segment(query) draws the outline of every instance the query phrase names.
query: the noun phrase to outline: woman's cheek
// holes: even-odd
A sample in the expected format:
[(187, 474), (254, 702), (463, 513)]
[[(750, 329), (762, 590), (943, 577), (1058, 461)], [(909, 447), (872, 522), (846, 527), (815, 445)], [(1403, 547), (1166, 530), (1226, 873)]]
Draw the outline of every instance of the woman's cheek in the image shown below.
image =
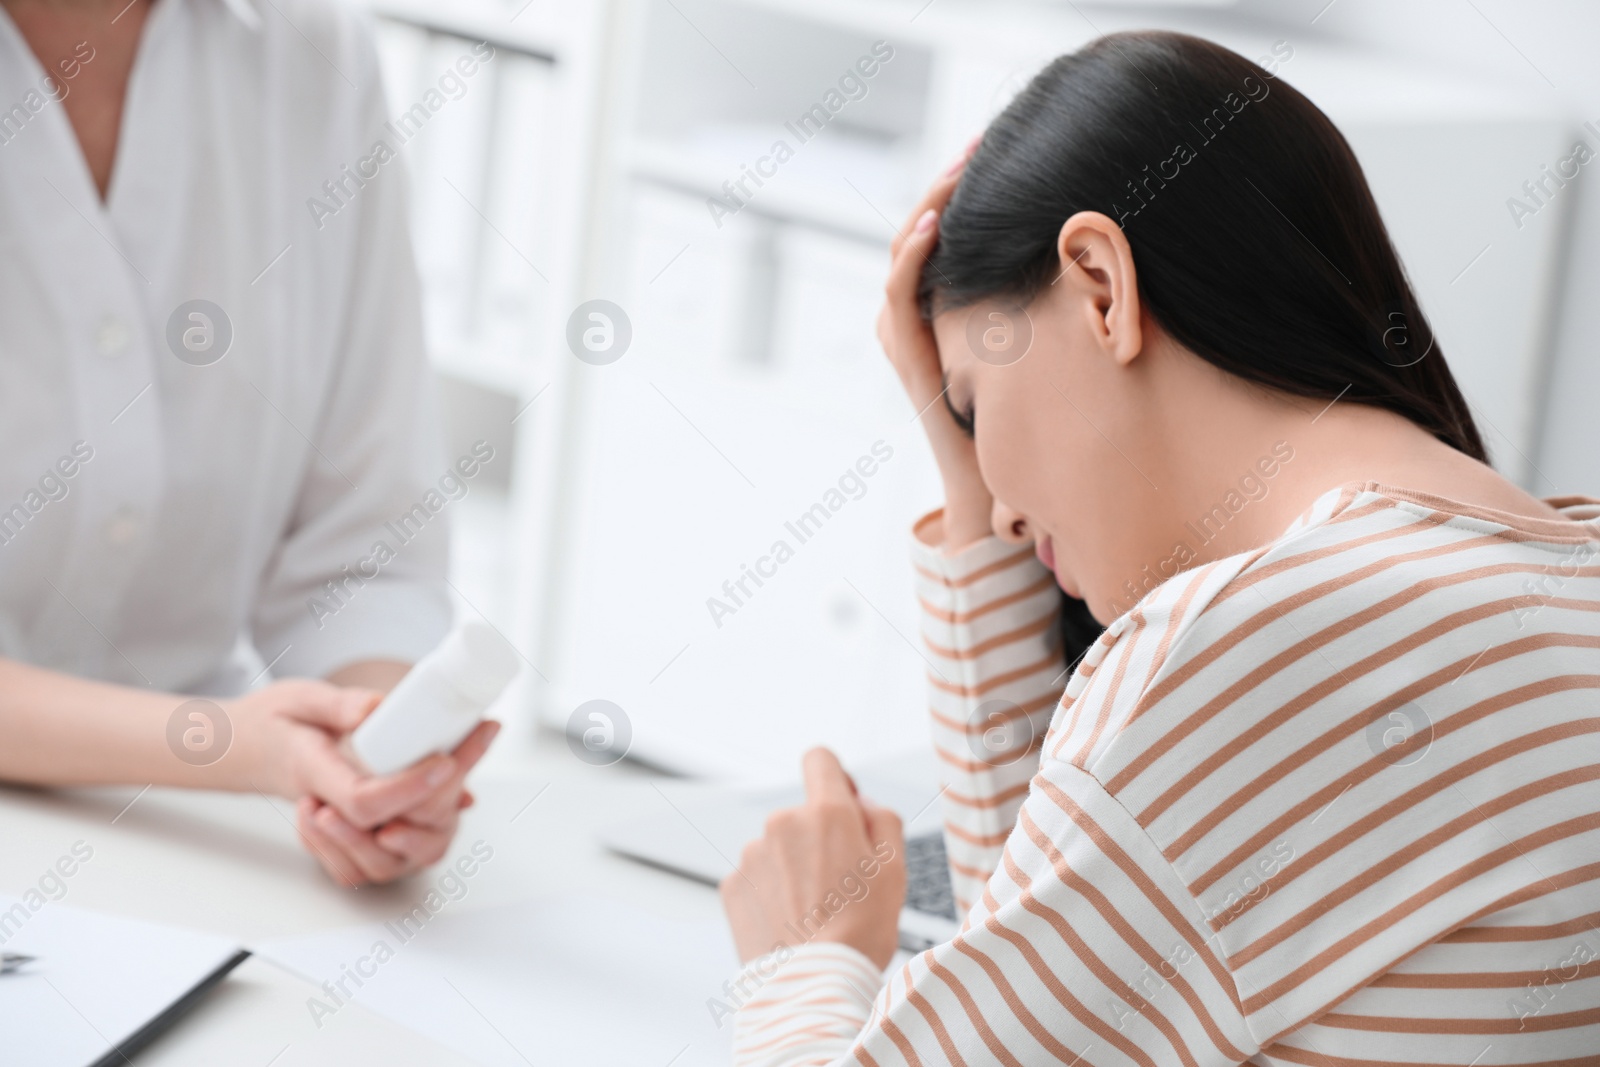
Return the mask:
[(978, 461), (985, 483), (993, 496), (1020, 513), (1035, 518), (1042, 518), (1053, 510), (1052, 504), (1063, 496), (1055, 478), (1060, 472), (1053, 471), (1046, 459), (1048, 452), (1046, 443), (1041, 441), (1017, 418), (999, 415), (989, 419), (986, 425), (981, 416), (978, 425)]

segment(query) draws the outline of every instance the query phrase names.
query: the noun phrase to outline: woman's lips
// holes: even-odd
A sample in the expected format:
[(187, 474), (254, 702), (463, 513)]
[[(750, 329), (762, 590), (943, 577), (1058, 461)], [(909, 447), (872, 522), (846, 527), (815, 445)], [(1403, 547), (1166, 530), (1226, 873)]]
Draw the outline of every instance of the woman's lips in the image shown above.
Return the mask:
[(1068, 582), (1057, 568), (1054, 552), (1052, 538), (1047, 534), (1042, 534), (1036, 539), (1035, 548), (1037, 557), (1052, 573), (1058, 586), (1070, 596), (1079, 599), (1083, 599), (1075, 585)]

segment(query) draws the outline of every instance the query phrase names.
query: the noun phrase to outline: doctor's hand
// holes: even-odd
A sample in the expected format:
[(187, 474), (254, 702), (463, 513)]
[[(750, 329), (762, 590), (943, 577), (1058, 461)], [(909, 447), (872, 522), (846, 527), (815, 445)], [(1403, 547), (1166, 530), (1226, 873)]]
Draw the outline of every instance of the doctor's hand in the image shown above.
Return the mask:
[[(303, 843), (336, 882), (349, 887), (390, 881), (432, 865), (444, 856), (457, 830), (460, 811), (472, 805), (473, 797), (464, 787), (464, 778), (483, 755), (501, 727), (496, 722), (483, 722), (447, 757), (432, 757), (417, 766), (443, 761), (453, 772), (419, 803), (368, 827), (317, 795), (302, 796), (297, 805), (297, 826)], [(367, 778), (366, 783), (395, 783), (416, 771), (415, 767), (388, 778)], [(399, 789), (391, 796), (403, 796)]]
[(771, 814), (763, 837), (745, 847), (738, 869), (721, 881), (720, 893), (742, 963), (786, 945), (791, 949), (810, 941), (845, 943), (866, 955), (880, 969), (887, 966), (898, 944), (898, 918), (907, 891), (902, 824), (894, 813), (858, 796), (854, 785), (832, 752), (818, 747), (805, 755), (803, 766), (807, 798), (802, 805)]
[(933, 329), (923, 317), (918, 294), (922, 273), (939, 240), (939, 219), (961, 178), (966, 161), (979, 142), (974, 140), (960, 159), (935, 182), (912, 211), (891, 246), (891, 268), (885, 288), (885, 302), (877, 321), (877, 336), (919, 417), (931, 445), (945, 491), (944, 542), (949, 549), (963, 547), (990, 535), (993, 498), (980, 473), (974, 441), (957, 424), (945, 404), (944, 372)]
[[(433, 756), (391, 776), (372, 776), (355, 765), (343, 753), (339, 744), (381, 700), (380, 692), (303, 679), (288, 679), (263, 687), (224, 705), (234, 728), (234, 748), (220, 765), (233, 764), (236, 788), (258, 790), (301, 802), (301, 838), (336, 879), (350, 885), (395, 878), (435, 861), (449, 844), (460, 808), (470, 803), (462, 782), (498, 730), (498, 724), (483, 723), (450, 755)], [(314, 800), (317, 825), (307, 830), (306, 800)]]

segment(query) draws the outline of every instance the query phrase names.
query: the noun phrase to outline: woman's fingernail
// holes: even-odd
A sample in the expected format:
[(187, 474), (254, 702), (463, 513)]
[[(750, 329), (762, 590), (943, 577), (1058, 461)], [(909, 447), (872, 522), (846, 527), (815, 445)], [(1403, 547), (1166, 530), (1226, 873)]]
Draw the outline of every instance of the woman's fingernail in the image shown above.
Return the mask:
[(937, 216), (937, 212), (933, 209), (929, 209), (920, 216), (915, 225), (915, 231), (919, 233), (926, 232), (932, 227)]
[(435, 788), (445, 783), (451, 776), (453, 772), (453, 765), (447, 760), (442, 761), (427, 774), (425, 782), (429, 788)]

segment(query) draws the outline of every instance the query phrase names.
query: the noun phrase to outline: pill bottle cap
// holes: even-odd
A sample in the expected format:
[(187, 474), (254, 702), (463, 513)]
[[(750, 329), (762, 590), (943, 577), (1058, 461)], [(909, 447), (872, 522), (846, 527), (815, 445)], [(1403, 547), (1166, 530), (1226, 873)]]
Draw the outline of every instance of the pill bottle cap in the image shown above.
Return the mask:
[(467, 699), (486, 707), (497, 699), (518, 672), (518, 657), (506, 640), (493, 628), (481, 622), (470, 621), (458, 626), (430, 656), (441, 679)]

